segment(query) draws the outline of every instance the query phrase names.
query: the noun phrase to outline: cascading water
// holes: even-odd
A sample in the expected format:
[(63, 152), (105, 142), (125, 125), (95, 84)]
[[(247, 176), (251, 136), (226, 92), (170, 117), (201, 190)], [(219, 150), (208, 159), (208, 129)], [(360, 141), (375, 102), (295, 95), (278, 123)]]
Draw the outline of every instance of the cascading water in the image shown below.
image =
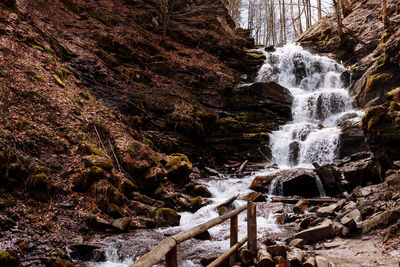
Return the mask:
[(346, 69), (334, 61), (328, 58), (314, 55), (298, 46), (292, 44), (278, 49), (274, 52), (266, 54), (267, 58), (257, 77), (257, 81), (274, 81), (289, 89), (294, 97), (292, 108), (292, 121), (280, 127), (278, 131), (271, 132), (270, 143), (272, 155), (272, 160), (282, 168), (295, 167), (312, 168), (312, 163), (316, 162), (320, 164), (332, 162), (336, 158), (340, 132), (338, 125), (341, 117), (350, 112), (354, 113), (352, 105), (352, 99), (342, 83), (341, 75)]
[[(345, 68), (329, 58), (314, 55), (295, 45), (286, 45), (285, 47), (277, 48), (276, 52), (266, 54), (267, 58), (257, 77), (257, 81), (274, 81), (289, 89), (294, 97), (292, 108), (292, 121), (270, 134), (270, 144), (273, 162), (278, 163), (279, 169), (266, 169), (259, 173), (241, 178), (224, 176), (217, 179), (208, 180), (203, 182), (213, 195), (212, 204), (204, 207), (194, 213), (186, 212), (181, 213), (180, 226), (154, 230), (141, 230), (125, 235), (103, 238), (96, 241), (108, 246), (107, 258), (108, 262), (101, 264), (91, 264), (95, 266), (127, 266), (134, 260), (159, 243), (166, 235), (170, 235), (207, 221), (218, 216), (217, 206), (233, 196), (239, 195), (238, 199), (252, 191), (249, 187), (255, 175), (264, 175), (288, 168), (312, 168), (312, 163), (316, 162), (320, 164), (331, 162), (336, 158), (340, 132), (338, 124), (342, 117), (349, 113), (358, 113), (352, 109), (352, 100), (347, 91), (343, 86), (341, 75)], [(181, 266), (199, 266), (199, 258), (219, 254), (229, 248), (229, 221), (208, 230), (213, 239), (204, 241), (192, 239), (178, 245), (178, 253)], [(258, 236), (269, 236), (284, 235), (286, 231), (276, 224), (271, 206), (258, 205), (257, 215)], [(282, 183), (276, 178), (271, 184), (269, 195), (282, 195)], [(240, 214), (239, 219), (239, 240), (246, 232), (246, 222), (245, 214)], [(316, 183), (321, 196), (325, 196), (321, 181), (317, 178)], [(246, 203), (238, 200), (234, 204), (238, 206)], [(279, 207), (280, 211), (286, 207)]]

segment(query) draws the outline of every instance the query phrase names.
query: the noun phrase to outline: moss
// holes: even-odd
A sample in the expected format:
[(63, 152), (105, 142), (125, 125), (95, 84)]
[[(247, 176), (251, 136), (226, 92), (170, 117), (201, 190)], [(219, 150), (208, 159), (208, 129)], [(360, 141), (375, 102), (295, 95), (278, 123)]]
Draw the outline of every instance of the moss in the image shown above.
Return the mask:
[(369, 92), (373, 90), (377, 84), (381, 82), (384, 83), (389, 80), (393, 77), (393, 75), (389, 73), (380, 73), (378, 74), (372, 75), (368, 80), (367, 84), (366, 85), (366, 92)]
[(103, 169), (107, 171), (109, 171), (113, 169), (114, 165), (112, 161), (110, 159), (103, 157), (95, 155), (90, 155), (82, 158), (85, 167), (88, 168), (95, 166)]
[(83, 192), (87, 191), (92, 184), (96, 181), (105, 177), (106, 177), (106, 173), (102, 168), (95, 166), (94, 166), (89, 169), (86, 169), (81, 172), (78, 176), (76, 176), (73, 182), (73, 187), (72, 185), (73, 190)]
[(48, 56), (46, 61), (48, 62), (46, 63), (52, 63), (56, 61), (56, 58), (53, 56)]
[(90, 95), (86, 92), (79, 92), (79, 96), (84, 99), (87, 100), (91, 99), (90, 98)]
[(390, 31), (386, 30), (385, 30), (381, 37), (381, 44), (383, 44), (387, 42), (387, 41), (390, 37), (391, 36)]
[(81, 148), (84, 154), (85, 153), (87, 155), (94, 155), (101, 156), (105, 156), (105, 155), (104, 151), (100, 149), (94, 144), (88, 141), (85, 141), (81, 143)]
[(44, 51), (44, 48), (38, 45), (34, 45), (36, 44), (32, 45), (32, 49), (33, 48), (40, 51)]
[(65, 85), (61, 79), (60, 80), (59, 76), (55, 75), (52, 76), (55, 78), (56, 83), (63, 87), (65, 87)]
[(244, 133), (243, 136), (244, 139), (251, 139), (260, 138), (264, 138), (269, 136), (269, 133), (265, 132), (259, 132), (255, 133)]
[(62, 80), (66, 77), (67, 77), (69, 73), (68, 72), (66, 69), (62, 68), (58, 68), (57, 72), (57, 76)]
[(43, 79), (41, 75), (39, 74), (38, 74), (34, 76), (35, 79), (41, 82), (43, 82)]
[(1, 252), (0, 250), (0, 266), (9, 267), (14, 266), (18, 266), (18, 262), (17, 255), (11, 255), (15, 253), (10, 253), (10, 252), (6, 250), (2, 250)]
[(158, 226), (162, 227), (163, 226), (175, 226), (179, 225), (180, 215), (179, 215), (173, 210), (169, 208), (160, 208), (156, 210), (155, 214), (155, 218), (154, 218), (157, 225)]
[(400, 100), (400, 87), (396, 88), (390, 91), (386, 94), (387, 99), (392, 100), (398, 99), (399, 98)]

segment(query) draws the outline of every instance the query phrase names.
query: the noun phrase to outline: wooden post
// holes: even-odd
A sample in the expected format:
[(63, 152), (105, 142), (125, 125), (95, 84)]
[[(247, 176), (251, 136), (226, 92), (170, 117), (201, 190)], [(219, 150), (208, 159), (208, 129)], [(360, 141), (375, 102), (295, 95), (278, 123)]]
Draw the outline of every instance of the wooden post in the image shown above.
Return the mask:
[(256, 214), (256, 204), (250, 201), (248, 201), (247, 217), (247, 221), (248, 241), (248, 248), (251, 252), (256, 253), (257, 251), (257, 233)]
[(177, 246), (174, 246), (166, 255), (166, 267), (178, 267), (177, 252)]
[[(230, 219), (230, 247), (233, 247), (238, 241), (238, 217), (239, 216), (235, 215)], [(234, 266), (237, 261), (237, 254), (235, 253), (231, 255), (229, 260), (230, 266)]]

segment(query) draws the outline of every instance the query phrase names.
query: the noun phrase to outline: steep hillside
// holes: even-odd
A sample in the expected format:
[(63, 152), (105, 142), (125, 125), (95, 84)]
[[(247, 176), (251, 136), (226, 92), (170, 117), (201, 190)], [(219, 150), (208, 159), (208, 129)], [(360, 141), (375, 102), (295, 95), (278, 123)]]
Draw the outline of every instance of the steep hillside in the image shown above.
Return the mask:
[[(252, 50), (253, 41), (245, 30), (236, 28), (226, 9), (224, 0), (175, 1), (164, 39), (161, 11), (157, 0), (104, 0), (96, 1), (76, 0), (34, 1), (0, 1), (0, 202), (0, 251), (0, 260), (12, 261), (16, 257), (31, 264), (49, 263), (49, 256), (63, 258), (66, 252), (58, 250), (79, 235), (90, 235), (94, 230), (123, 231), (130, 229), (180, 224), (176, 211), (198, 209), (207, 203), (201, 196), (210, 196), (208, 190), (195, 184), (200, 168), (229, 160), (264, 160), (269, 151), (260, 151), (260, 147), (268, 141), (268, 133), (290, 118), (291, 98), (286, 89), (274, 84), (260, 84), (254, 87), (235, 87), (239, 81), (250, 81), (265, 58), (262, 53)], [(266, 100), (259, 101), (260, 94), (268, 96)]]
[(398, 1), (387, 1), (388, 20), (383, 23), (382, 14), (382, 1), (372, 0), (357, 0), (351, 2), (352, 11), (343, 20), (344, 30), (344, 39), (341, 43), (337, 30), (336, 16), (332, 13), (317, 23), (296, 40), (302, 45), (310, 47), (321, 53), (327, 53), (341, 60), (350, 66), (352, 73), (352, 83), (350, 89), (354, 97), (355, 105), (367, 111), (362, 124), (363, 131), (370, 149), (384, 178), (386, 170), (394, 167), (393, 162), (400, 159), (400, 129), (398, 121), (400, 120), (399, 95), (400, 81), (400, 5)]

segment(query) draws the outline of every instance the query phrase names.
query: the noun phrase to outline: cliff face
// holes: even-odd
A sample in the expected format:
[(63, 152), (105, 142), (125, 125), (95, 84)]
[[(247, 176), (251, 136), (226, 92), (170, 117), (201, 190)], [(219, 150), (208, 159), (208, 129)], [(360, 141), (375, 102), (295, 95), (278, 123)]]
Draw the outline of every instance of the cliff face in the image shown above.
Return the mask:
[(400, 131), (398, 123), (400, 116), (398, 106), (399, 102), (400, 72), (400, 7), (398, 1), (387, 1), (388, 21), (382, 23), (382, 2), (373, 0), (357, 0), (351, 2), (352, 12), (343, 19), (345, 41), (341, 43), (337, 31), (337, 24), (335, 15), (331, 14), (317, 23), (297, 40), (301, 45), (310, 47), (321, 53), (327, 53), (348, 64), (351, 68), (353, 82), (350, 89), (354, 97), (355, 105), (368, 111), (362, 122), (362, 128), (370, 149), (375, 157), (377, 165), (384, 177), (386, 169), (393, 168), (393, 161), (400, 160), (399, 149), (400, 145), (399, 141)]

